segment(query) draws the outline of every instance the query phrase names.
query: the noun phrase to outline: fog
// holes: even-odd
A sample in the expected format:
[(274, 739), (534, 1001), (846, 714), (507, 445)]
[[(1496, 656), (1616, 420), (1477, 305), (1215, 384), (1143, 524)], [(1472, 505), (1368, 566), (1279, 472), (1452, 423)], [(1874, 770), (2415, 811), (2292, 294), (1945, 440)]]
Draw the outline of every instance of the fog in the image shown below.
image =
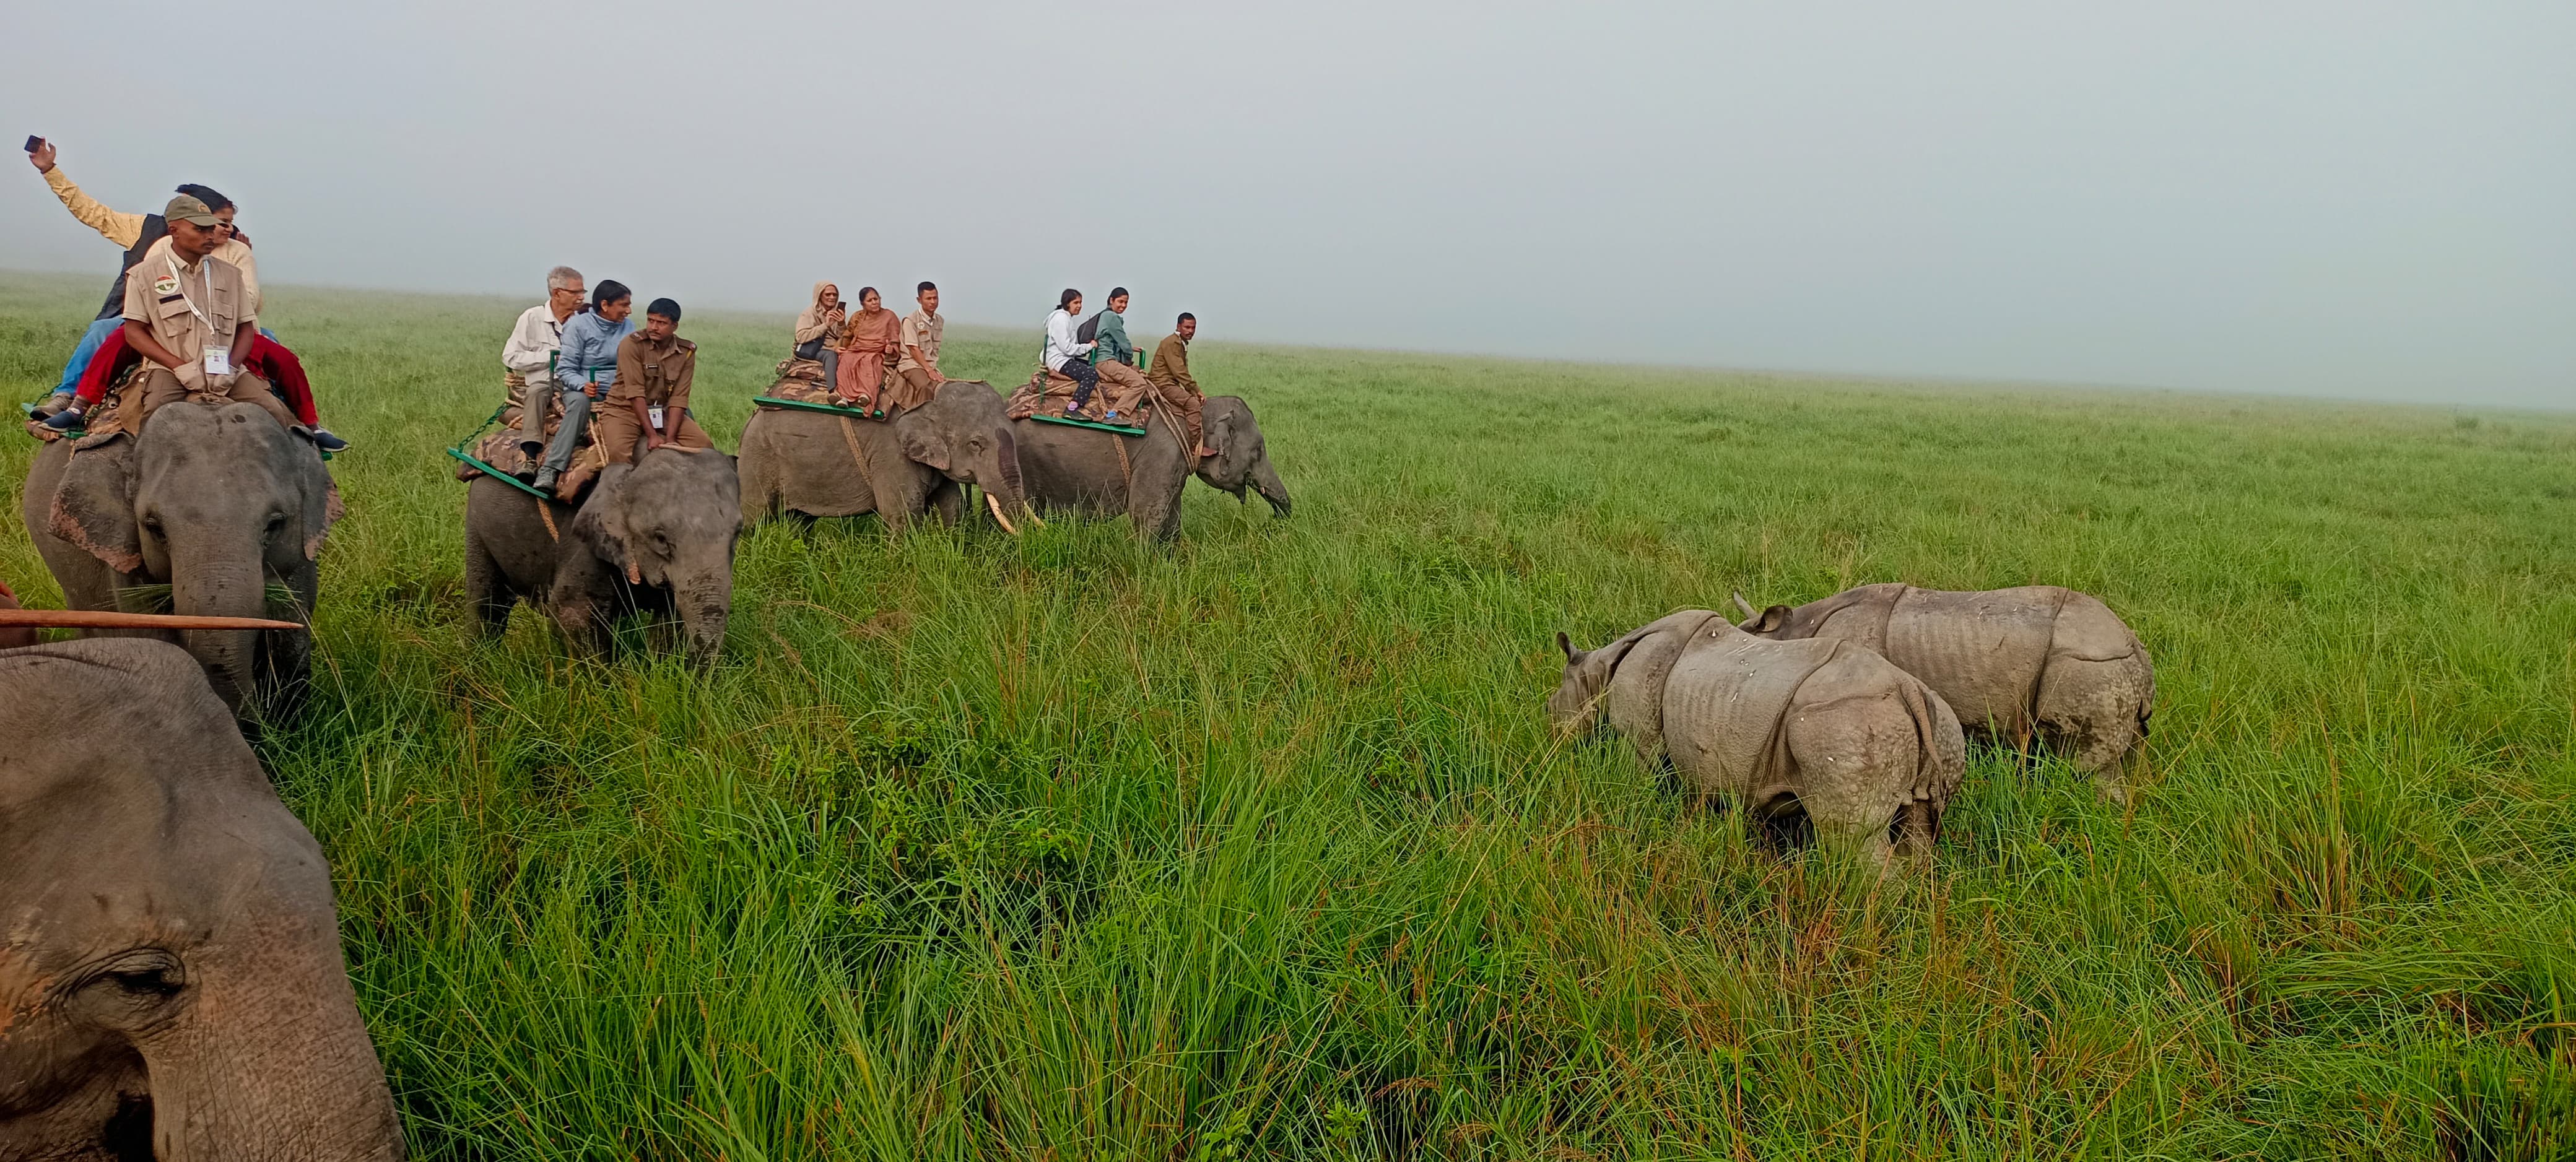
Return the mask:
[[(34, 4), (11, 12), (4, 129), (55, 138), (66, 174), (117, 209), (156, 211), (178, 181), (205, 182), (238, 200), (266, 282), (536, 294), (556, 262), (691, 306), (794, 311), (816, 278), (893, 290), (934, 278), (959, 321), (1038, 327), (1060, 287), (1135, 289), (1130, 328), (1151, 337), (1187, 308), (1213, 339), (1881, 374), (2042, 380), (2532, 406), (2576, 405), (2576, 5), (2332, 3), (1300, 4), (978, 3), (787, 5), (784, 4)], [(112, 273), (116, 252), (65, 214), (33, 170), (14, 160), (0, 191), (0, 267)]]

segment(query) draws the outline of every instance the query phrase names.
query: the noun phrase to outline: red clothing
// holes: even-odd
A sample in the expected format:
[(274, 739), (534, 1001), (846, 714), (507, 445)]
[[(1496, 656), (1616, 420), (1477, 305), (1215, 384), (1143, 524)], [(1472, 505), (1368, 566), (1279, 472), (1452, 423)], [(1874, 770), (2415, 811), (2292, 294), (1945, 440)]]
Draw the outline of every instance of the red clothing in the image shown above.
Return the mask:
[[(309, 381), (297, 357), (283, 345), (255, 332), (252, 345), (242, 361), (242, 368), (268, 381), (279, 393), (300, 421), (310, 428), (320, 426)], [(103, 398), (107, 385), (126, 369), (141, 360), (141, 355), (128, 347), (121, 327), (109, 333), (86, 368), (77, 390), (77, 398), (85, 405), (94, 405)]]

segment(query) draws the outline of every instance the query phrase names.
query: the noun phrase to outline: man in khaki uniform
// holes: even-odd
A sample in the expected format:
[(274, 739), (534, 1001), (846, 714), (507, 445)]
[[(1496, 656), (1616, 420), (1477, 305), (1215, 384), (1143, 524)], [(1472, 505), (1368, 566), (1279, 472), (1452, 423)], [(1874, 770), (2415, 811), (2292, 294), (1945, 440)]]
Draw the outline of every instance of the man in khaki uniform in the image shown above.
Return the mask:
[(660, 297), (647, 306), (645, 326), (619, 341), (616, 375), (597, 423), (598, 438), (610, 463), (632, 463), (637, 454), (634, 446), (641, 435), (648, 451), (670, 444), (692, 453), (712, 448), (712, 442), (694, 422), (687, 409), (694, 376), (695, 344), (675, 335), (682, 309), (671, 299)]
[(946, 380), (937, 363), (944, 336), (944, 317), (938, 314), (940, 295), (935, 283), (924, 281), (917, 286), (917, 310), (904, 318), (900, 326), (897, 399), (887, 401), (888, 405), (899, 404), (908, 410), (922, 406), (934, 396), (938, 385)]
[(1175, 332), (1159, 343), (1146, 374), (1158, 398), (1184, 417), (1189, 438), (1197, 445), (1197, 454), (1203, 457), (1215, 455), (1215, 451), (1205, 446), (1202, 425), (1202, 410), (1205, 398), (1189, 371), (1187, 350), (1197, 328), (1194, 314), (1184, 312), (1178, 316)]
[(228, 238), (221, 219), (195, 196), (173, 197), (164, 212), (170, 250), (139, 264), (125, 277), (124, 339), (146, 362), (135, 382), (135, 407), (126, 426), (139, 434), (146, 419), (160, 407), (182, 398), (255, 403), (290, 431), (301, 423), (263, 380), (240, 369), (237, 358), (247, 354), (256, 336), (256, 312), (249, 283), (239, 268), (211, 254)]

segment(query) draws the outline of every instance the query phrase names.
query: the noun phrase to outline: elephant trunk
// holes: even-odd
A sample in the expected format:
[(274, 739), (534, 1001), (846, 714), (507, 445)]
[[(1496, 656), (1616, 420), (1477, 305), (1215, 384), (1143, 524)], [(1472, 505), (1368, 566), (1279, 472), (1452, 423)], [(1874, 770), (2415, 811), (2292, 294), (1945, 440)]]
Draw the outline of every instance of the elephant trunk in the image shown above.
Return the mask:
[(1283, 517), (1290, 515), (1291, 503), (1288, 493), (1265, 454), (1253, 464), (1250, 475), (1252, 485), (1272, 507), (1276, 516)]
[(725, 638), (731, 603), (731, 572), (729, 566), (704, 572), (673, 586), (675, 604), (682, 623), (687, 657), (693, 663), (702, 665), (712, 663), (720, 653)]
[(152, 1105), (155, 1157), (176, 1162), (203, 1159), (400, 1159), (404, 1152), (400, 1124), (378, 1059), (358, 1010), (337, 943), (334, 912), (326, 906), (319, 914), (282, 922), (302, 930), (259, 934), (268, 951), (248, 963), (192, 970), (185, 985), (191, 1013), (176, 1026), (140, 1043)]
[[(212, 562), (200, 558), (193, 563), (174, 553), (172, 596), (172, 612), (185, 615), (263, 618), (267, 613), (265, 572), (258, 559)], [(185, 647), (205, 667), (212, 689), (237, 714), (254, 701), (261, 630), (191, 630), (184, 633)]]
[(1021, 528), (1012, 515), (1029, 518), (1029, 523), (1037, 523), (1025, 490), (1015, 441), (1008, 431), (1003, 431), (995, 442), (995, 454), (987, 472), (979, 472), (979, 480), (993, 481), (985, 487), (987, 502), (997, 521), (1006, 532), (1014, 536), (1020, 535)]

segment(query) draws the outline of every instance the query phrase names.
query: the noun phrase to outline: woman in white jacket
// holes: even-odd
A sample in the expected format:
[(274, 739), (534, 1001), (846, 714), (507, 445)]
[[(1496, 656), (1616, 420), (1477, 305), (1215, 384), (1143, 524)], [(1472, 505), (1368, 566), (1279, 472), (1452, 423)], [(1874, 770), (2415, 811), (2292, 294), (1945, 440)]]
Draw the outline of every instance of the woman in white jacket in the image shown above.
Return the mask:
[(1042, 363), (1045, 369), (1063, 374), (1076, 382), (1075, 395), (1065, 411), (1066, 417), (1076, 417), (1088, 401), (1098, 383), (1097, 373), (1087, 357), (1096, 344), (1076, 341), (1077, 321), (1083, 298), (1078, 290), (1068, 288), (1061, 293), (1058, 308), (1047, 318)]

